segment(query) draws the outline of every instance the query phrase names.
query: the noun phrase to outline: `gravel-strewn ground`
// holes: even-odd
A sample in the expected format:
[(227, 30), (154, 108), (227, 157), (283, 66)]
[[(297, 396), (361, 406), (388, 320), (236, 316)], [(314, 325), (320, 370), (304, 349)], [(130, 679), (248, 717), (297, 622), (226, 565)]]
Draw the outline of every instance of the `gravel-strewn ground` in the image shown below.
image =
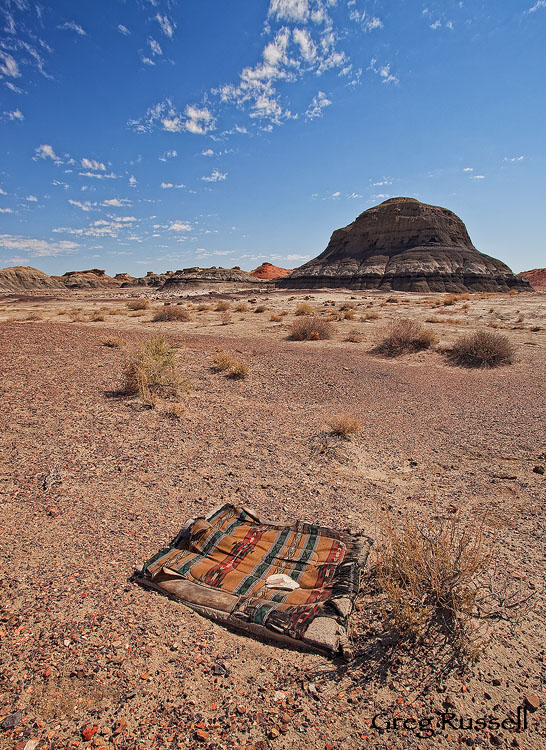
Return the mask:
[[(179, 366), (193, 387), (181, 420), (115, 395), (125, 351), (101, 345), (113, 323), (0, 322), (1, 370), (0, 545), (0, 747), (21, 749), (79, 747), (160, 748), (427, 748), (466, 745), (534, 748), (546, 747), (543, 705), (528, 717), (527, 731), (451, 729), (434, 735), (403, 728), (381, 733), (370, 725), (372, 716), (424, 718), (444, 709), (473, 718), (493, 714), (503, 719), (533, 693), (543, 704), (546, 673), (544, 585), (545, 555), (545, 477), (532, 469), (546, 463), (544, 399), (546, 380), (544, 331), (508, 330), (519, 350), (516, 364), (493, 371), (471, 371), (447, 366), (440, 353), (424, 352), (390, 361), (370, 355), (368, 343), (287, 341), (281, 327), (248, 312), (244, 334), (233, 326), (156, 325), (126, 318), (119, 328), (129, 345), (161, 330), (179, 345)], [(496, 536), (497, 561), (524, 593), (536, 594), (522, 621), (513, 628), (503, 623), (492, 626), (490, 647), (470, 674), (441, 676), (442, 653), (392, 656), (377, 624), (374, 597), (363, 596), (355, 619), (356, 659), (348, 664), (267, 644), (228, 631), (165, 598), (126, 582), (132, 571), (175, 534), (185, 520), (235, 497), (268, 517), (286, 523), (298, 517), (335, 526), (358, 528), (375, 538), (384, 509), (399, 523), (412, 510), (424, 515), (457, 511), (464, 520), (489, 512), (488, 530)], [(221, 346), (250, 364), (248, 379), (234, 382), (210, 371), (211, 355)], [(361, 417), (363, 428), (350, 442), (323, 438), (326, 418), (342, 411)], [(491, 302), (475, 299), (465, 313), (470, 322), (478, 304), (490, 308)], [(543, 296), (528, 295), (530, 305), (539, 315)], [(394, 304), (382, 307), (383, 315), (401, 314)], [(498, 295), (494, 305), (519, 302)], [(359, 324), (366, 332), (380, 322)]]

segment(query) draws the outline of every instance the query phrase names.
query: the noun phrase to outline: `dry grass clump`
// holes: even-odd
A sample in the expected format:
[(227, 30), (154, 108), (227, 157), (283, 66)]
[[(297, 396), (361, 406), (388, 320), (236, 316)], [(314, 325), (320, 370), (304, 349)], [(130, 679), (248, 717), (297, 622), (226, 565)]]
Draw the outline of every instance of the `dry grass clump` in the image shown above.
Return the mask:
[(174, 420), (181, 420), (186, 412), (186, 405), (182, 402), (178, 401), (169, 405), (166, 411), (167, 416)]
[(93, 322), (103, 322), (106, 320), (105, 315), (101, 312), (97, 311), (91, 313), (90, 321)]
[(384, 301), (387, 303), (397, 304), (399, 303), (399, 299), (395, 296), (390, 296)]
[(262, 304), (257, 306), (256, 306), (253, 312), (256, 313), (261, 313), (265, 312), (266, 308), (266, 306)]
[(363, 337), (359, 329), (355, 328), (350, 331), (349, 332), (345, 340), (346, 341), (352, 343), (362, 343)]
[(308, 315), (310, 316), (315, 314), (315, 311), (313, 307), (307, 303), (301, 303), (296, 306), (295, 315), (300, 316)]
[(296, 320), (291, 324), (290, 333), (290, 338), (297, 341), (310, 340), (322, 340), (332, 338), (334, 333), (334, 329), (330, 321), (314, 316), (312, 317), (306, 316)]
[(161, 336), (156, 336), (143, 343), (131, 351), (125, 363), (123, 371), (123, 391), (129, 395), (138, 395), (146, 405), (152, 407), (156, 405), (158, 398), (174, 399), (178, 397), (182, 390), (189, 391), (189, 385), (179, 377), (176, 367), (175, 356), (175, 349)]
[(248, 365), (236, 359), (230, 354), (224, 350), (220, 350), (214, 355), (212, 363), (212, 368), (214, 372), (223, 372), (229, 377), (233, 379), (243, 379), (247, 377), (249, 372)]
[(399, 356), (404, 353), (420, 351), (431, 347), (437, 340), (435, 334), (431, 331), (423, 327), (418, 321), (407, 318), (402, 318), (391, 322), (384, 333), (384, 337), (378, 342), (373, 351), (378, 354), (391, 357)]
[(158, 309), (154, 314), (152, 320), (154, 322), (158, 322), (181, 321), (186, 322), (192, 319), (188, 311), (180, 306), (169, 305)]
[(214, 309), (215, 311), (219, 312), (223, 312), (229, 310), (231, 306), (230, 302), (226, 300), (219, 300), (216, 305)]
[(198, 303), (197, 310), (198, 312), (202, 312), (209, 311), (211, 308), (211, 306), (205, 303), (200, 303), (199, 305)]
[(355, 317), (355, 312), (352, 310), (348, 310), (343, 313), (343, 318), (347, 320), (353, 320)]
[(328, 419), (328, 426), (331, 434), (348, 439), (350, 435), (357, 433), (361, 430), (362, 424), (360, 420), (351, 414), (340, 414), (332, 416)]
[(444, 297), (442, 303), (445, 306), (450, 306), (462, 300), (466, 300), (470, 299), (470, 295), (466, 293), (461, 294), (449, 294)]
[(378, 589), (383, 594), (382, 613), (386, 625), (395, 629), (402, 638), (423, 641), (435, 628), (439, 628), (447, 637), (458, 653), (472, 659), (477, 656), (476, 619), (484, 592), (483, 577), (491, 564), (493, 546), (485, 544), (484, 523), (461, 526), (456, 517), (421, 521), (411, 514), (401, 528), (394, 528), (391, 519), (387, 518), (383, 529), (384, 537), (377, 551), (374, 572)]
[(249, 311), (249, 307), (246, 303), (242, 302), (240, 302), (235, 305), (234, 310), (237, 312), (247, 312)]
[(145, 298), (140, 298), (136, 299), (127, 301), (127, 308), (132, 311), (142, 310), (146, 310), (150, 307), (150, 303), (149, 299)]
[(221, 325), (228, 325), (233, 323), (233, 320), (231, 315), (229, 311), (226, 310), (221, 313), (220, 317), (221, 321)]
[(515, 351), (513, 345), (505, 335), (483, 329), (458, 338), (453, 345), (447, 357), (452, 364), (472, 368), (491, 368), (511, 364), (514, 360)]
[(371, 311), (363, 314), (360, 319), (363, 322), (379, 319), (380, 315), (376, 312), (375, 311)]
[(111, 348), (122, 348), (125, 344), (124, 340), (118, 337), (109, 337), (102, 340), (102, 345)]
[(272, 314), (270, 317), (270, 321), (273, 322), (282, 322), (282, 316), (277, 314)]
[(40, 313), (36, 311), (31, 311), (33, 312), (29, 312), (25, 317), (25, 321), (36, 321), (41, 320), (44, 318), (43, 317)]

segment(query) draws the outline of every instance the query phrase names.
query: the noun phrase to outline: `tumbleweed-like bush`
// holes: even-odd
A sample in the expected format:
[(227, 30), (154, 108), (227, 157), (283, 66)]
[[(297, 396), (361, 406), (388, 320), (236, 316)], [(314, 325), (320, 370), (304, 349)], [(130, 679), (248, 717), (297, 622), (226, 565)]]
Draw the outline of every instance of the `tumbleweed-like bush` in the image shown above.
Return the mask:
[(395, 357), (405, 353), (420, 351), (431, 347), (437, 340), (435, 334), (428, 329), (424, 328), (418, 321), (407, 318), (403, 318), (392, 321), (384, 332), (383, 338), (378, 341), (373, 351), (378, 354), (391, 357)]
[(315, 316), (307, 316), (296, 319), (291, 325), (290, 330), (290, 338), (297, 341), (310, 340), (321, 340), (333, 338), (334, 330), (332, 325), (328, 320)]
[(462, 336), (456, 340), (448, 354), (448, 360), (453, 364), (470, 368), (491, 368), (511, 364), (514, 360), (515, 351), (513, 345), (505, 335), (492, 331), (482, 329), (470, 334)]

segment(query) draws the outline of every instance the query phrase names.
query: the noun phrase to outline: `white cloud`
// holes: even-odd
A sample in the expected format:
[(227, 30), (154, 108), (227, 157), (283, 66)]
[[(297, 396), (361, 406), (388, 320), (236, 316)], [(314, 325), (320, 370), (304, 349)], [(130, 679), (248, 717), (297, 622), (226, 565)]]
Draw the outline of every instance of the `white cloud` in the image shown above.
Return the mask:
[(177, 151), (175, 150), (169, 150), (165, 153), (160, 157), (157, 158), (161, 161), (164, 162), (171, 158), (175, 158), (177, 155)]
[(141, 60), (143, 63), (151, 66), (155, 66), (155, 62), (151, 59), (147, 57), (142, 57)]
[(70, 186), (66, 183), (62, 181), (58, 180), (54, 180), (50, 183), (55, 186), (60, 186), (64, 188), (64, 189), (68, 189), (69, 187)]
[(372, 58), (369, 65), (368, 69), (379, 75), (382, 82), (387, 84), (391, 83), (397, 85), (399, 82), (399, 78), (390, 72), (390, 64), (386, 64), (378, 67), (376, 58)]
[(532, 7), (528, 9), (527, 13), (533, 13), (542, 8), (546, 8), (546, 0), (537, 0), (537, 1)]
[(0, 189), (0, 195), (7, 195), (7, 192), (5, 191), (1, 188)]
[(0, 74), (11, 77), (20, 77), (20, 72), (16, 60), (7, 52), (0, 49)]
[(472, 175), (471, 178), (472, 179), (480, 180), (485, 179), (485, 176), (480, 174), (476, 174), (478, 175)]
[(106, 167), (103, 163), (96, 160), (85, 158), (81, 158), (81, 167), (87, 169), (98, 171), (105, 171)]
[(149, 108), (142, 120), (130, 120), (128, 126), (139, 132), (149, 132), (157, 125), (167, 132), (176, 133), (187, 131), (196, 134), (204, 134), (214, 129), (215, 125), (214, 118), (208, 108), (187, 105), (182, 116), (174, 107), (171, 100), (168, 99)]
[(131, 34), (129, 33), (131, 33), (127, 27), (121, 24), (119, 24), (117, 28), (120, 33), (126, 36)]
[(86, 212), (92, 210), (97, 204), (96, 202), (84, 201), (86, 202), (81, 202), (70, 199), (69, 198), (68, 203), (77, 207)]
[(307, 21), (309, 16), (309, 5), (308, 0), (271, 0), (268, 14), (275, 17), (278, 20), (298, 21), (303, 22)]
[(174, 231), (178, 232), (185, 231), (191, 231), (191, 224), (180, 220), (172, 221), (167, 228), (170, 231)]
[(47, 144), (43, 144), (35, 149), (35, 159), (44, 159), (49, 158), (57, 162), (61, 161), (54, 151), (51, 145)]
[(384, 178), (383, 180), (377, 181), (372, 183), (373, 186), (383, 186), (392, 184), (392, 180), (388, 179), (389, 178)]
[(209, 148), (210, 149), (203, 150), (201, 153), (202, 155), (207, 157), (215, 155), (213, 150)]
[(35, 196), (31, 194), (27, 196), (25, 200), (29, 202), (38, 202), (38, 198)]
[(4, 214), (11, 213), (9, 214), (14, 213), (13, 209), (9, 208), (0, 208), (0, 213), (6, 213)]
[(158, 13), (155, 17), (155, 19), (159, 24), (163, 33), (168, 37), (172, 38), (174, 34), (174, 29), (176, 28), (176, 24), (172, 21), (165, 15), (162, 15)]
[(11, 121), (15, 120), (22, 121), (24, 120), (24, 116), (22, 112), (18, 109), (11, 111), (3, 111), (3, 118)]
[(43, 257), (60, 255), (73, 252), (80, 245), (70, 241), (49, 241), (41, 239), (24, 237), (14, 235), (4, 234), (0, 236), (0, 247), (11, 250), (22, 251), (33, 257)]
[(78, 173), (80, 176), (89, 177), (100, 179), (115, 179), (119, 177), (119, 176), (112, 172), (108, 173), (103, 173), (101, 172), (97, 173), (88, 171), (86, 172), (80, 172)]
[(317, 117), (321, 117), (324, 109), (332, 103), (322, 91), (319, 91), (317, 95), (313, 99), (311, 103), (307, 109), (304, 116), (308, 119), (313, 119)]
[(200, 179), (207, 182), (213, 182), (224, 181), (227, 176), (227, 172), (223, 173), (216, 169), (214, 169), (210, 176), (204, 176)]
[(153, 54), (157, 55), (161, 55), (163, 54), (162, 49), (158, 42), (154, 39), (149, 37), (148, 41), (148, 45), (149, 45), (151, 49)]
[(465, 167), (463, 171), (466, 172), (473, 172), (474, 170), (474, 168), (470, 167)]
[(133, 203), (128, 199), (123, 199), (113, 198), (115, 199), (110, 199), (102, 201), (100, 205), (107, 207), (116, 207), (129, 206)]
[(376, 29), (383, 28), (383, 24), (380, 18), (374, 16), (370, 16), (364, 11), (360, 12), (357, 10), (353, 10), (350, 14), (349, 18), (359, 24), (365, 32), (368, 32)]
[(134, 187), (137, 183), (137, 182), (136, 178), (132, 175), (131, 175), (128, 180), (130, 186)]
[(515, 163), (524, 160), (525, 157), (522, 155), (518, 157), (504, 157), (504, 161), (507, 162)]
[(69, 30), (73, 31), (79, 35), (86, 35), (86, 33), (82, 27), (78, 24), (73, 21), (70, 21), (58, 26), (57, 28), (63, 30)]
[(160, 186), (163, 189), (169, 189), (174, 187), (174, 185), (175, 184), (171, 183), (162, 182)]

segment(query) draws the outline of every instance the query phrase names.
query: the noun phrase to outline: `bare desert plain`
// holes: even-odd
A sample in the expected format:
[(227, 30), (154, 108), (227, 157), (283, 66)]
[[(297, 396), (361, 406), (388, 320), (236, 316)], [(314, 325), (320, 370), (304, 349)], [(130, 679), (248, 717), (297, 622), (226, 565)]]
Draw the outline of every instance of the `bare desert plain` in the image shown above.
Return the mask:
[[(511, 747), (537, 750), (546, 747), (545, 474), (546, 310), (544, 293), (458, 295), (329, 291), (290, 293), (265, 289), (180, 296), (132, 290), (7, 294), (0, 298), (2, 456), (0, 460), (1, 519), (0, 704), (0, 747), (21, 750), (48, 748), (202, 748), (350, 750), (364, 748)], [(505, 593), (503, 616), (484, 621), (484, 644), (476, 661), (459, 668), (449, 645), (433, 637), (418, 646), (400, 642), (383, 622), (384, 595), (365, 582), (353, 619), (351, 657), (334, 659), (248, 638), (203, 618), (178, 603), (128, 581), (134, 570), (175, 536), (185, 521), (230, 500), (252, 507), (263, 516), (286, 524), (297, 518), (366, 533), (380, 546), (386, 523), (402, 528), (410, 517), (438, 522), (455, 517), (460, 524), (481, 529), (492, 551), (491, 574)], [(160, 334), (175, 347), (178, 371), (192, 388), (175, 403), (159, 401), (151, 406), (120, 392), (124, 362), (135, 345)], [(514, 363), (493, 369), (472, 369), (451, 365), (444, 354), (458, 337), (482, 328), (506, 335), (516, 350)], [(385, 326), (399, 318), (417, 319), (439, 339), (432, 348), (392, 358), (371, 353)], [(294, 341), (288, 337), (300, 303), (333, 320), (330, 340)], [(212, 359), (222, 349), (249, 367), (247, 376), (237, 379), (212, 370)], [(360, 423), (360, 430), (346, 438), (330, 434), (329, 419), (348, 414)], [(167, 303), (187, 309), (187, 321), (153, 322), (153, 314)], [(515, 726), (519, 708), (527, 723)]]

